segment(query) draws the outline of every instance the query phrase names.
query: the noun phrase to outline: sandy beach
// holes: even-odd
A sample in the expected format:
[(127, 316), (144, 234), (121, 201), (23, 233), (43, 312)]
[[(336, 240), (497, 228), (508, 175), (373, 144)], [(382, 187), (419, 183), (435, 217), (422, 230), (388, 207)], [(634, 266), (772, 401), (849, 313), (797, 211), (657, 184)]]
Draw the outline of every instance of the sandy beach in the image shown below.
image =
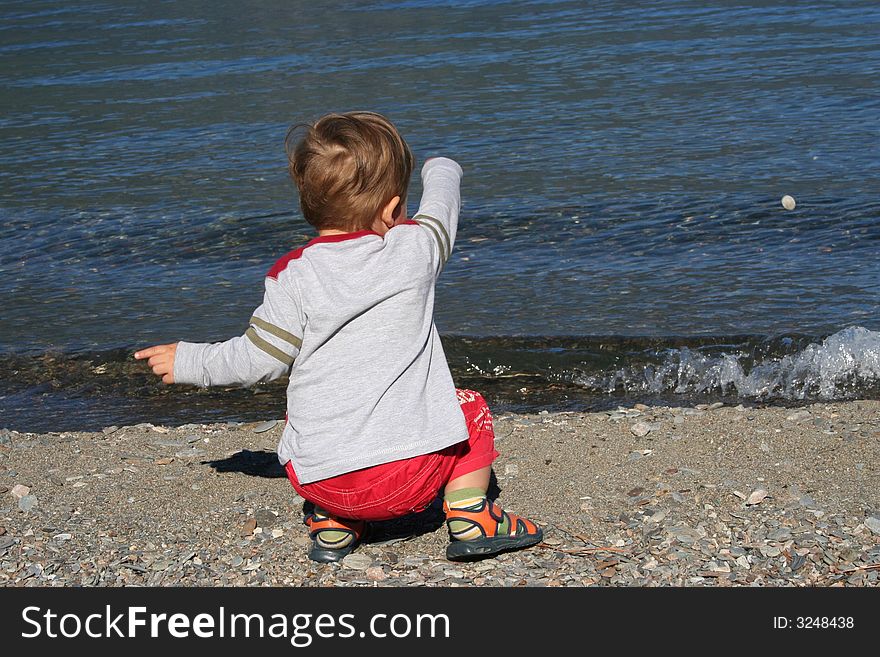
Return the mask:
[(495, 414), (495, 427), (500, 457), (495, 464), (498, 500), (508, 509), (534, 519), (545, 528), (545, 542), (532, 549), (472, 563), (448, 563), (444, 555), (447, 536), (438, 504), (418, 515), (375, 525), (370, 539), (340, 564), (315, 564), (305, 558), (309, 541), (302, 523), (303, 502), (288, 483), (274, 453), (282, 422), (109, 427), (102, 432), (34, 434), (0, 430), (0, 585), (7, 586), (597, 586), (876, 586), (880, 571), (880, 401), (853, 401), (792, 408), (737, 406), (682, 408), (641, 406), (600, 413)]

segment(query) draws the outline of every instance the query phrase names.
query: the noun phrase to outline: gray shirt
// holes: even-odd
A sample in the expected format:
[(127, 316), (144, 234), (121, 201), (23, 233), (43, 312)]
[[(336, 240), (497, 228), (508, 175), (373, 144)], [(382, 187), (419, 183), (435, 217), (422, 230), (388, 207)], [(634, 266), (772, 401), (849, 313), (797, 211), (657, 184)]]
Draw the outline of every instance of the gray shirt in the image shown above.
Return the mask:
[(423, 196), (414, 219), (391, 228), (384, 237), (370, 230), (318, 237), (279, 259), (266, 275), (264, 302), (255, 310), (245, 334), (218, 344), (179, 342), (173, 372), (175, 381), (203, 386), (240, 384), (248, 385), (289, 374), (286, 423), (277, 451), (282, 465), (290, 460), (301, 484), (376, 465), (433, 452), (469, 438), (433, 316), (435, 282), (451, 252), (459, 216), (461, 167), (449, 158), (434, 158), (422, 166)]

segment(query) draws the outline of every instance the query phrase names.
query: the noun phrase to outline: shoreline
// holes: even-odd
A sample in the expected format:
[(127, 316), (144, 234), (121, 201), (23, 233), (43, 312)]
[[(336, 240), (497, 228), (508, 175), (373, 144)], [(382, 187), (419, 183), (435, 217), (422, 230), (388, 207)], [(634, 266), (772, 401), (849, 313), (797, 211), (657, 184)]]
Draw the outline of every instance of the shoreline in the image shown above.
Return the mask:
[(0, 586), (777, 586), (876, 586), (880, 580), (880, 400), (814, 403), (801, 408), (706, 406), (691, 408), (641, 405), (609, 412), (497, 413), (494, 420), (499, 458), (494, 464), (499, 502), (508, 510), (531, 518), (545, 528), (545, 541), (537, 547), (474, 563), (455, 563), (445, 560), (446, 532), (438, 504), (416, 516), (375, 524), (372, 536), (341, 564), (315, 564), (306, 558), (309, 540), (302, 522), (302, 499), (295, 494), (274, 454), (282, 423), (268, 422), (109, 427), (100, 432), (25, 433), (0, 430)]

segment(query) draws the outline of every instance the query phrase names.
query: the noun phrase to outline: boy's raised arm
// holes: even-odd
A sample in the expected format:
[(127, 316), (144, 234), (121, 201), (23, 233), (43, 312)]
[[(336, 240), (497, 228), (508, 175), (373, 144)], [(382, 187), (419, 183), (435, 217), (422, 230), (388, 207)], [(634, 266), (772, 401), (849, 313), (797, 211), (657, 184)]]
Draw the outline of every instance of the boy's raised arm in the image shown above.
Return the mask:
[(460, 182), (462, 175), (462, 169), (455, 161), (445, 157), (429, 158), (422, 167), (423, 192), (418, 210), (412, 219), (432, 234), (438, 248), (439, 258), (438, 271), (442, 269), (451, 254), (456, 235), (460, 206)]
[(247, 385), (278, 378), (288, 373), (300, 349), (302, 331), (298, 306), (273, 278), (267, 278), (263, 304), (255, 310), (243, 335), (218, 343), (198, 343), (182, 342), (152, 347), (136, 352), (135, 359), (149, 358), (148, 364), (165, 383), (186, 383), (204, 387), (223, 385)]

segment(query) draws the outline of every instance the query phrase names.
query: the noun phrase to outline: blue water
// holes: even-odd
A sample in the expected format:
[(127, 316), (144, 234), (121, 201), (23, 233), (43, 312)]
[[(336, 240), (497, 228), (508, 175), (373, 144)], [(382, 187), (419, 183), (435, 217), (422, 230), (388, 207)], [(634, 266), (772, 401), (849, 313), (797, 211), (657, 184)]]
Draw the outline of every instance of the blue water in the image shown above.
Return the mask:
[[(689, 2), (358, 2), (309, 4), (296, 2), (43, 2), (0, 2), (0, 357), (98, 353), (176, 339), (215, 340), (239, 333), (261, 297), (262, 276), (276, 258), (311, 237), (287, 175), (283, 141), (287, 126), (334, 110), (373, 109), (391, 117), (421, 160), (438, 153), (456, 158), (465, 169), (459, 243), (437, 288), (436, 323), (445, 336), (544, 336), (661, 338), (673, 349), (679, 337), (807, 335), (819, 340), (852, 326), (880, 331), (880, 5), (873, 2), (716, 4)], [(15, 415), (26, 414), (33, 399), (19, 390)], [(414, 176), (409, 211), (415, 211), (420, 185)], [(517, 369), (528, 359), (521, 350), (505, 367)], [(798, 200), (794, 211), (781, 208), (784, 193)]]

